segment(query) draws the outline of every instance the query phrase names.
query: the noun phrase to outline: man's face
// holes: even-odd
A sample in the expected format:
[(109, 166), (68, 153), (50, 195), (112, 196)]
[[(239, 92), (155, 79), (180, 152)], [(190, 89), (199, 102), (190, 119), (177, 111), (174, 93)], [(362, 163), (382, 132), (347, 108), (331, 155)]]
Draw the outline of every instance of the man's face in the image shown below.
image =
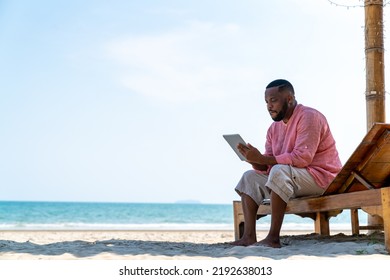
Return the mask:
[(279, 91), (278, 87), (274, 87), (272, 88), (266, 89), (265, 94), (265, 101), (267, 105), (267, 108), (269, 112), (272, 119), (277, 122), (282, 120), (285, 118), (288, 108), (288, 99), (286, 94), (282, 92), (279, 92)]

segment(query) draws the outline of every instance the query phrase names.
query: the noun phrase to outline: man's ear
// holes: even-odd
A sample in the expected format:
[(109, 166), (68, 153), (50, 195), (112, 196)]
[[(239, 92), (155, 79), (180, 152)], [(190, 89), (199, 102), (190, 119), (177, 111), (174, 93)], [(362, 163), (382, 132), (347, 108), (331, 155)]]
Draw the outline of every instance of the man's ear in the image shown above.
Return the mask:
[(292, 105), (294, 100), (294, 96), (290, 93), (288, 95), (288, 101), (289, 105)]

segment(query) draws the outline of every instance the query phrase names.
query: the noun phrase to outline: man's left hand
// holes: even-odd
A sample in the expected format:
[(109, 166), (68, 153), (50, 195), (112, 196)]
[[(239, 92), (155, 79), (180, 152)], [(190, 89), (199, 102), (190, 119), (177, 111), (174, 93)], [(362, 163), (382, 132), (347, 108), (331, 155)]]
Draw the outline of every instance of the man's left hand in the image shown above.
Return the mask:
[(262, 156), (262, 155), (257, 148), (254, 147), (250, 144), (244, 145), (240, 143), (239, 145), (238, 143), (238, 149), (240, 152), (246, 159), (249, 163), (255, 163), (262, 164), (261, 160)]

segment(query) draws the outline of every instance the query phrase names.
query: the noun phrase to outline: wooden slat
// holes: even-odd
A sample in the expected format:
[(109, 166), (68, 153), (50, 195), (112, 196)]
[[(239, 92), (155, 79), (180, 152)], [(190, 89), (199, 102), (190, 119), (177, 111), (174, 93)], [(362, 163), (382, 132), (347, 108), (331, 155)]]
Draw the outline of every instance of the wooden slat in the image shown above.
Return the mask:
[(286, 213), (297, 213), (312, 212), (323, 211), (338, 210), (355, 208), (359, 208), (363, 206), (375, 206), (381, 204), (380, 194), (380, 190), (376, 189), (375, 190), (359, 191), (359, 192), (339, 194), (335, 195), (322, 196), (317, 198), (310, 198), (302, 200), (291, 200), (288, 204)]
[(356, 179), (364, 186), (368, 189), (375, 189), (375, 187), (361, 175), (357, 172), (352, 172), (353, 177)]
[[(360, 161), (354, 161), (352, 165), (350, 161), (347, 167), (347, 171), (351, 173), (346, 175), (346, 170), (341, 175), (336, 177), (346, 178), (344, 182), (339, 182), (340, 186), (336, 193), (352, 192), (355, 191), (363, 190), (367, 188), (379, 188), (383, 186), (389, 175), (388, 168), (386, 167), (390, 166), (390, 135), (388, 129), (384, 129), (383, 131), (380, 130), (376, 132), (381, 136), (375, 141), (371, 141), (369, 145), (366, 143), (364, 148), (359, 148), (355, 151), (356, 157)], [(332, 183), (334, 188), (336, 188), (336, 184)]]
[[(375, 123), (345, 164), (339, 173), (329, 186), (325, 192), (325, 194), (331, 194), (363, 190), (365, 188), (361, 183), (357, 182), (350, 172), (357, 171), (363, 176), (367, 178), (370, 183), (378, 188), (383, 186), (382, 184), (384, 180), (389, 181), (390, 178), (386, 177), (387, 174), (382, 172), (380, 177), (375, 179), (376, 182), (371, 181), (368, 174), (376, 176), (377, 173), (371, 171), (371, 161), (376, 162), (380, 162), (384, 164), (390, 163), (390, 124), (385, 124)], [(370, 174), (365, 172), (366, 169), (370, 169)]]
[[(379, 154), (380, 155), (382, 150), (385, 146), (385, 145), (389, 143), (389, 133), (387, 129), (384, 129), (382, 132), (381, 130), (376, 133), (378, 133), (380, 137), (374, 142), (374, 141), (371, 142), (372, 148), (369, 150), (364, 154), (362, 154), (363, 158), (362, 159), (359, 163), (354, 169), (357, 171), (360, 171), (364, 169), (369, 163), (378, 161), (377, 160)], [(389, 158), (388, 155), (385, 161), (389, 163)]]

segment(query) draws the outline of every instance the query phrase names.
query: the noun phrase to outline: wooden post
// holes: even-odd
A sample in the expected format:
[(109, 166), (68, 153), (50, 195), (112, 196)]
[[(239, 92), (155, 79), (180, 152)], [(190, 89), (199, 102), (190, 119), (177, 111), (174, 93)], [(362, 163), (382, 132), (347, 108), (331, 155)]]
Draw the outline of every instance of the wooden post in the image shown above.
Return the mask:
[[(385, 96), (384, 63), (383, 15), (383, 0), (365, 0), (365, 46), (366, 68), (366, 102), (367, 132), (375, 122), (385, 123)], [(368, 225), (379, 224), (383, 224), (383, 220), (376, 216), (368, 215)]]

